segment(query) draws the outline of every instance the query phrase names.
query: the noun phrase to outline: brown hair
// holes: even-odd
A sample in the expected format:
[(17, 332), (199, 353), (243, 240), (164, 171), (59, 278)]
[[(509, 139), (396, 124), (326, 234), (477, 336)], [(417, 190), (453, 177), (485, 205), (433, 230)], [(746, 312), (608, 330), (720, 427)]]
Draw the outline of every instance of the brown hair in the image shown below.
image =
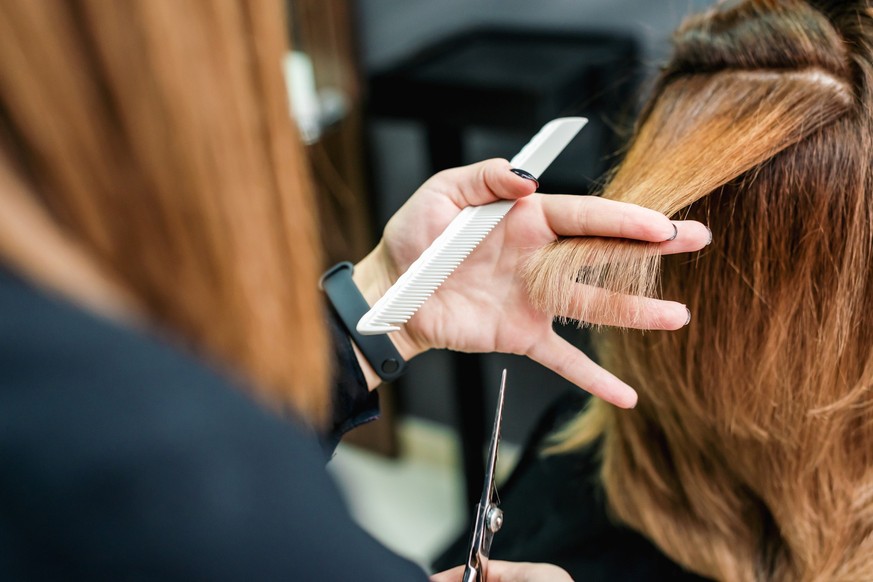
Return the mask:
[[(660, 283), (666, 297), (686, 302), (695, 316), (692, 325), (678, 332), (608, 333), (598, 343), (605, 364), (640, 390), (638, 408), (621, 412), (596, 400), (562, 435), (558, 450), (573, 450), (596, 442), (602, 456), (602, 478), (609, 504), (617, 518), (651, 538), (669, 557), (700, 574), (724, 580), (873, 580), (873, 171), (873, 17), (865, 2), (818, 2), (818, 7), (799, 0), (749, 0), (731, 8), (716, 8), (690, 20), (677, 32), (675, 53), (642, 117), (627, 156), (603, 195), (708, 222), (715, 240), (695, 261), (675, 256), (664, 259)], [(532, 294), (544, 309), (563, 314), (578, 283), (606, 286), (610, 291), (646, 294), (657, 289), (658, 246), (615, 241), (577, 239), (559, 241), (535, 254), (527, 270)], [(584, 311), (569, 314), (584, 319)]]
[(320, 262), (303, 152), (291, 121), (280, 63), (287, 46), (281, 0), (189, 1), (160, 0), (113, 2), (81, 0), (0, 3), (0, 242), (2, 260), (33, 279), (95, 309), (129, 319), (156, 323), (196, 351), (220, 361), (253, 382), (255, 393), (273, 405), (291, 407), (315, 422), (323, 419), (330, 401), (325, 386), (327, 361), (316, 279)]

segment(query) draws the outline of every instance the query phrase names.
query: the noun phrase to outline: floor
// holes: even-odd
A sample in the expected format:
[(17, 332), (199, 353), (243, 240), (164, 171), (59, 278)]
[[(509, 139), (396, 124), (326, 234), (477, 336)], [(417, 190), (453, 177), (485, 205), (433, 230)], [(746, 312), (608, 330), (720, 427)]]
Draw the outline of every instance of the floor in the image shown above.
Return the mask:
[[(398, 434), (402, 453), (399, 459), (389, 459), (349, 445), (341, 445), (328, 467), (339, 484), (357, 522), (389, 548), (427, 568), (434, 557), (462, 532), (462, 528), (473, 508), (463, 507), (462, 496), (463, 484), (459, 467), (459, 444), (455, 433), (444, 425), (411, 417), (399, 421)], [(519, 447), (510, 442), (502, 441), (497, 469), (498, 483), (509, 474), (519, 453)]]

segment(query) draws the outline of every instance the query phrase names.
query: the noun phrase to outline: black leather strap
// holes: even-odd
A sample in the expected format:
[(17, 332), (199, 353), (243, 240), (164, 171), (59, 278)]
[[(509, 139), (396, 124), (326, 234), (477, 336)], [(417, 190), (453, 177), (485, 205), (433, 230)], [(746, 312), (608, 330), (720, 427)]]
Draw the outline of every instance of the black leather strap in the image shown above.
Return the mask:
[(364, 336), (357, 332), (356, 328), (358, 320), (371, 308), (352, 279), (354, 266), (348, 262), (342, 262), (329, 269), (321, 278), (320, 285), (347, 331), (364, 356), (382, 380), (393, 381), (404, 372), (406, 363), (395, 347), (392, 341), (385, 335)]

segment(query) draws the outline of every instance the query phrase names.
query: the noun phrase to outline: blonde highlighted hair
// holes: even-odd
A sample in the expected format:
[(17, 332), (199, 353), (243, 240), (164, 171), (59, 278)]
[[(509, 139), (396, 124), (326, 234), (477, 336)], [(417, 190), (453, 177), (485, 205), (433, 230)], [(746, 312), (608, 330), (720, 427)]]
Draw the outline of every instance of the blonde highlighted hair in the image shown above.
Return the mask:
[(686, 22), (676, 35), (674, 55), (640, 121), (628, 154), (604, 191), (604, 196), (703, 221), (714, 231), (714, 242), (696, 259), (658, 256), (657, 245), (593, 239), (561, 240), (535, 254), (526, 270), (531, 294), (543, 309), (584, 319), (591, 311), (609, 309), (605, 304), (570, 302), (579, 283), (605, 287), (609, 292), (649, 295), (661, 289), (666, 297), (686, 302), (695, 316), (692, 325), (677, 332), (607, 333), (597, 342), (604, 363), (640, 391), (639, 405), (634, 411), (619, 411), (597, 401), (561, 433), (557, 451), (569, 451), (596, 443), (602, 456), (602, 480), (610, 507), (618, 519), (646, 535), (670, 557), (699, 574), (722, 580), (873, 580), (873, 169), (873, 16), (866, 2), (805, 2), (798, 0), (749, 0), (730, 8), (717, 7)]
[(280, 63), (287, 46), (281, 0), (149, 0), (114, 2), (87, 0), (42, 0), (0, 3), (0, 258), (16, 271), (91, 308), (142, 325), (167, 330), (177, 340), (243, 378), (263, 400), (319, 423), (328, 411), (326, 342), (316, 282), (320, 259), (303, 152), (290, 119)]

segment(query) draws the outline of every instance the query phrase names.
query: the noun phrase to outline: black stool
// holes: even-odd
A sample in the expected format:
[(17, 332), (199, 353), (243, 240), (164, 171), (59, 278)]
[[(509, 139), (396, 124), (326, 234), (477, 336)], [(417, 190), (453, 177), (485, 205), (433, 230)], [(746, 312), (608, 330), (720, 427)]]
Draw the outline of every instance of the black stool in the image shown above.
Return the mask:
[[(394, 66), (370, 76), (368, 114), (372, 118), (398, 119), (422, 123), (426, 131), (431, 172), (465, 164), (465, 133), (472, 128), (511, 133), (521, 146), (545, 123), (559, 116), (584, 115), (591, 120), (582, 134), (589, 150), (577, 158), (592, 162), (588, 176), (580, 180), (578, 169), (559, 162), (574, 156), (562, 156), (541, 180), (541, 191), (586, 193), (617, 148), (615, 132), (605, 124), (618, 117), (638, 86), (639, 72), (638, 47), (633, 37), (599, 32), (565, 32), (495, 29), (477, 29), (443, 40)], [(486, 418), (482, 363), (477, 355), (455, 354), (453, 372), (457, 413), (459, 420), (467, 499), (471, 504), (479, 499), (484, 478), (483, 446), (491, 412)]]

